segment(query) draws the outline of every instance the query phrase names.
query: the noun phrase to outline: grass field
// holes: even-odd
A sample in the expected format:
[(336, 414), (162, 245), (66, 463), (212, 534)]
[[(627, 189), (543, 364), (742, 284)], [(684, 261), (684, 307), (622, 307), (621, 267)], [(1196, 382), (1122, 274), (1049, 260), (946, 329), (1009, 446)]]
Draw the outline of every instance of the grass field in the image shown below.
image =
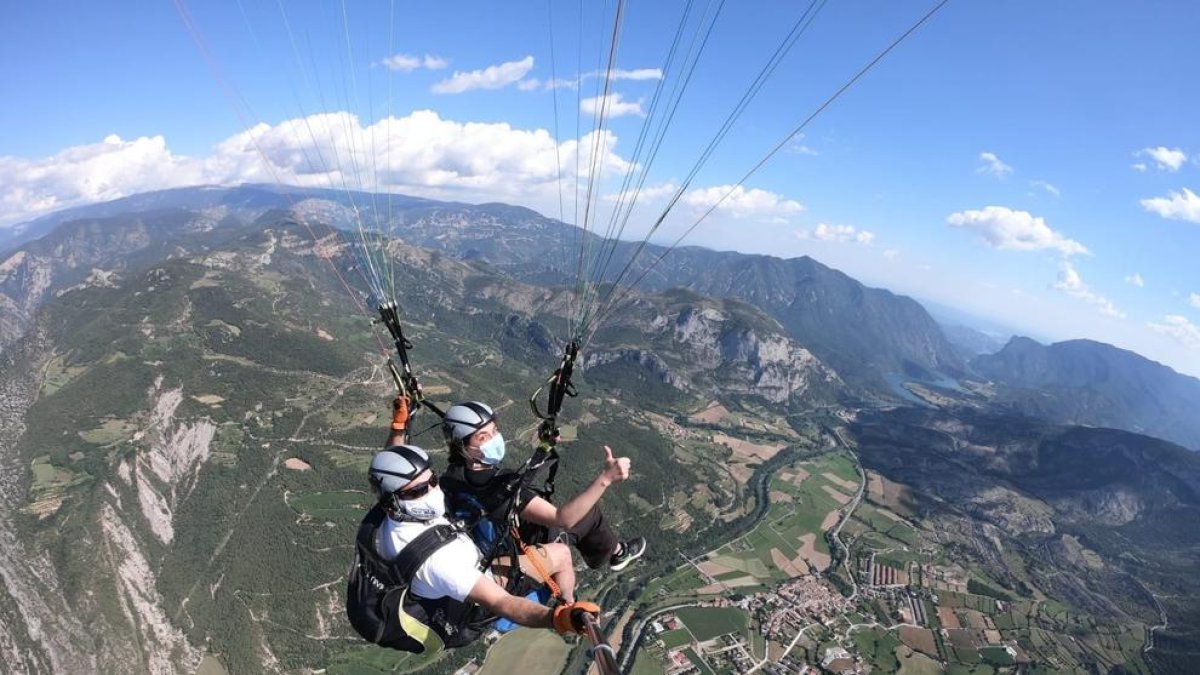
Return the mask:
[(646, 652), (645, 650), (641, 650), (636, 658), (629, 675), (665, 675), (665, 669), (663, 663), (655, 656)]
[(331, 449), (325, 453), (335, 468), (345, 468), (360, 469), (365, 476), (366, 471), (370, 464), (374, 451), (370, 451), (358, 453), (348, 451), (340, 449)]
[(55, 357), (46, 368), (41, 390), (40, 397), (48, 397), (86, 371), (88, 367), (80, 366), (65, 366), (63, 357)]
[(205, 656), (200, 663), (196, 671), (196, 675), (228, 675), (227, 671), (220, 662), (215, 657), (209, 656)]
[(299, 513), (319, 521), (357, 520), (361, 519), (369, 505), (370, 497), (362, 492), (318, 492), (294, 496), (289, 499), (289, 505)]
[(700, 641), (709, 640), (724, 634), (744, 631), (748, 623), (748, 617), (742, 610), (735, 608), (682, 608), (676, 612), (678, 616), (696, 639)]
[(859, 652), (873, 667), (876, 672), (896, 672), (901, 667), (896, 655), (897, 648), (902, 646), (898, 638), (891, 632), (875, 630), (860, 630), (853, 634), (854, 642)]
[(900, 665), (898, 675), (937, 675), (943, 672), (941, 666), (932, 658), (903, 646), (896, 650), (895, 656)]
[(79, 436), (85, 441), (92, 444), (104, 446), (130, 438), (136, 430), (136, 426), (126, 420), (110, 419), (104, 421), (101, 426), (93, 429), (78, 432)]
[(693, 642), (693, 638), (691, 634), (688, 630), (682, 628), (675, 630), (662, 632), (658, 637), (663, 641), (664, 646), (668, 649), (673, 649)]
[(1016, 662), (1003, 647), (986, 647), (979, 650), (980, 655), (985, 662), (996, 665), (1005, 666), (1012, 665)]
[(685, 654), (694, 666), (696, 666), (702, 675), (716, 675), (713, 671), (699, 656), (695, 651), (690, 648), (684, 650)]
[(551, 631), (530, 629), (517, 629), (503, 636), (488, 652), (480, 675), (505, 675), (518, 672), (535, 673), (555, 673), (560, 671), (565, 664), (569, 653), (569, 647), (560, 636)]
[(31, 464), (31, 471), (33, 475), (33, 483), (30, 489), (34, 492), (61, 489), (76, 483), (80, 480), (75, 473), (67, 469), (51, 464), (48, 455), (35, 458)]
[(387, 649), (381, 649), (373, 645), (355, 647), (333, 656), (325, 671), (330, 675), (375, 675), (412, 672), (444, 657), (445, 651), (429, 654), (418, 655)]

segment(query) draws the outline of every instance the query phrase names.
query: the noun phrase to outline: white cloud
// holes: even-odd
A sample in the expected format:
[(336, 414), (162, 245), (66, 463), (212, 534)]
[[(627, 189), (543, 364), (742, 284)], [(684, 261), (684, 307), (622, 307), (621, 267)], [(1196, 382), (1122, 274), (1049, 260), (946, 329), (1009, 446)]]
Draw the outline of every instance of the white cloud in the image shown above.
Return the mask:
[(207, 172), (204, 162), (172, 154), (163, 136), (145, 137), (127, 141), (111, 134), (100, 143), (71, 147), (47, 158), (31, 160), (8, 156), (0, 158), (0, 224), (16, 222), (32, 218), (47, 212), (83, 203), (110, 200), (138, 192), (204, 182), (204, 176)]
[(1125, 314), (1116, 308), (1114, 304), (1106, 298), (1090, 289), (1083, 281), (1078, 273), (1070, 263), (1063, 260), (1060, 264), (1059, 277), (1057, 282), (1053, 284), (1053, 288), (1094, 306), (1104, 315), (1116, 318), (1125, 319)]
[(620, 93), (614, 93), (609, 95), (583, 99), (580, 102), (580, 111), (585, 114), (595, 115), (602, 107), (607, 119), (628, 115), (634, 115), (645, 118), (645, 113), (642, 108), (641, 101), (632, 102), (624, 101)]
[[(645, 186), (638, 190), (636, 196), (636, 200), (643, 204), (658, 201), (675, 194), (679, 189), (679, 185), (673, 182), (669, 182), (657, 185)], [(624, 193), (615, 193), (604, 195), (603, 200), (610, 202), (614, 202), (624, 201), (634, 198), (632, 190)]]
[(499, 123), (465, 123), (443, 119), (434, 111), (416, 111), (405, 117), (381, 119), (373, 125), (363, 126), (356, 116), (343, 112), (318, 114), (273, 125), (261, 124), (224, 140), (208, 156), (192, 157), (173, 155), (162, 136), (125, 141), (112, 135), (100, 143), (70, 148), (50, 157), (35, 159), (0, 157), (0, 226), (24, 221), (61, 208), (117, 198), (146, 191), (188, 185), (257, 182), (341, 189), (343, 185), (370, 191), (393, 191), (420, 196), (477, 201), (504, 201), (527, 204), (558, 191), (558, 166), (576, 166), (576, 152), (580, 152), (579, 165), (588, 167), (593, 146), (598, 145), (606, 173), (621, 175), (630, 164), (614, 152), (618, 137), (608, 131), (598, 137), (593, 133), (557, 144), (545, 129), (526, 130)]
[(1147, 210), (1167, 219), (1182, 220), (1200, 224), (1200, 197), (1187, 188), (1183, 188), (1181, 192), (1171, 191), (1168, 197), (1159, 197), (1140, 200), (1140, 204)]
[(1179, 315), (1165, 315), (1160, 323), (1152, 323), (1146, 324), (1150, 329), (1158, 333), (1171, 337), (1188, 349), (1200, 351), (1200, 327), (1190, 322), (1186, 317)]
[(438, 56), (427, 54), (422, 57), (404, 54), (397, 54), (383, 59), (382, 64), (390, 70), (401, 72), (410, 72), (422, 68), (430, 70), (438, 70), (446, 68), (449, 64), (448, 60)]
[(534, 65), (534, 58), (530, 55), (518, 61), (507, 62), (472, 71), (455, 71), (450, 77), (435, 84), (432, 88), (433, 93), (446, 94), (456, 94), (478, 89), (494, 90), (506, 87), (518, 82), (530, 72)]
[[(796, 233), (797, 237), (804, 239), (815, 239), (821, 241), (839, 243), (856, 243), (862, 245), (869, 245), (873, 243), (876, 235), (872, 232), (865, 230), (861, 230), (851, 225), (846, 225), (819, 223), (812, 231), (802, 230)], [(883, 255), (889, 258), (893, 258), (899, 253), (889, 256), (886, 250)]]
[[(661, 68), (644, 68), (628, 70), (615, 69), (610, 77), (614, 80), (629, 80), (636, 81), (657, 80), (662, 79), (663, 75)], [(591, 74), (595, 77), (604, 76), (602, 71)]]
[(1017, 211), (999, 206), (988, 206), (983, 209), (957, 212), (948, 216), (947, 221), (951, 226), (973, 230), (990, 245), (1002, 249), (1027, 250), (1056, 250), (1063, 256), (1090, 253), (1083, 244), (1065, 237), (1047, 226), (1044, 219), (1023, 211)]
[(1061, 192), (1057, 187), (1045, 181), (1039, 180), (1030, 180), (1030, 185), (1034, 187), (1039, 188), (1056, 197), (1060, 196)]
[(1013, 168), (999, 159), (997, 155), (991, 152), (982, 152), (979, 156), (979, 160), (984, 163), (975, 170), (978, 173), (989, 175), (998, 178), (1003, 178), (1012, 173)]
[[(535, 78), (527, 78), (517, 84), (522, 91), (547, 90), (562, 88), (578, 89), (582, 81), (605, 76), (605, 71), (595, 71), (569, 78), (561, 78), (546, 80)], [(636, 81), (658, 80), (663, 78), (662, 70), (658, 68), (644, 68), (640, 69), (624, 70), (618, 69), (614, 70), (611, 77), (613, 81), (623, 80)]]
[(1173, 172), (1177, 172), (1187, 160), (1187, 155), (1181, 149), (1175, 148), (1171, 149), (1161, 146), (1143, 149), (1134, 154), (1138, 157), (1148, 157), (1153, 160), (1159, 169)]
[(800, 134), (789, 141), (786, 147), (786, 152), (796, 154), (814, 156), (818, 154), (816, 150), (803, 143), (805, 136), (804, 134)]
[(1200, 309), (1200, 294), (1194, 293), (1189, 293), (1189, 303), (1193, 308)]
[(1143, 277), (1139, 273), (1135, 273), (1131, 275), (1124, 278), (1125, 281), (1131, 285), (1140, 288), (1144, 287), (1145, 283)]
[(1133, 169), (1139, 172), (1145, 172), (1148, 170), (1148, 166), (1144, 163), (1139, 162), (1131, 165)]
[(805, 207), (797, 201), (786, 199), (777, 194), (762, 189), (754, 188), (748, 190), (741, 186), (722, 185), (691, 190), (683, 196), (681, 201), (686, 205), (698, 211), (707, 211), (719, 203), (718, 210), (740, 219), (748, 218), (769, 219), (776, 221), (784, 220), (803, 211)]
[(882, 252), (883, 257), (889, 260), (893, 260), (897, 259), (900, 255), (900, 251), (896, 249), (887, 249)]

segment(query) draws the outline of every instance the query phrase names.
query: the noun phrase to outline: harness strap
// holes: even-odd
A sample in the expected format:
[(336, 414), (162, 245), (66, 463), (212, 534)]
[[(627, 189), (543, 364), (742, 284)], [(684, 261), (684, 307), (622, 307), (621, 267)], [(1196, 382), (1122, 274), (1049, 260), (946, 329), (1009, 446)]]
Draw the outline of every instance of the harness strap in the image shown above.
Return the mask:
[[(511, 528), (511, 535), (518, 546), (521, 554), (527, 558), (541, 577), (551, 592), (552, 598), (557, 599), (561, 599), (562, 594), (561, 589), (550, 575), (549, 571), (545, 569), (538, 557), (534, 555), (530, 555), (529, 546), (521, 539), (517, 527)], [(519, 560), (517, 566), (519, 570)]]
[(415, 574), (431, 555), (455, 539), (456, 529), (450, 525), (442, 524), (429, 529), (423, 532), (402, 549), (400, 553), (392, 563), (392, 568), (398, 579), (406, 584), (410, 583)]

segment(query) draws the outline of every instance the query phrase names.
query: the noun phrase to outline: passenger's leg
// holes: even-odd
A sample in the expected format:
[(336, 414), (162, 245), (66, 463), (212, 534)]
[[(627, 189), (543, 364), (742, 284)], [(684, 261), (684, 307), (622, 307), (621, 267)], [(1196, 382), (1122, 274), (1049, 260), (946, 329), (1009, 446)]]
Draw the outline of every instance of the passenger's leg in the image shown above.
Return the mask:
[(574, 567), (570, 548), (560, 543), (544, 544), (527, 548), (527, 555), (522, 555), (520, 561), (521, 570), (527, 575), (540, 581), (544, 582), (543, 572), (549, 575), (559, 587), (564, 602), (573, 602), (575, 598), (574, 591), (576, 581)]
[(603, 514), (598, 507), (593, 507), (569, 532), (575, 541), (575, 545), (582, 558), (589, 568), (596, 569), (606, 565), (619, 545), (619, 541), (615, 532), (609, 527)]

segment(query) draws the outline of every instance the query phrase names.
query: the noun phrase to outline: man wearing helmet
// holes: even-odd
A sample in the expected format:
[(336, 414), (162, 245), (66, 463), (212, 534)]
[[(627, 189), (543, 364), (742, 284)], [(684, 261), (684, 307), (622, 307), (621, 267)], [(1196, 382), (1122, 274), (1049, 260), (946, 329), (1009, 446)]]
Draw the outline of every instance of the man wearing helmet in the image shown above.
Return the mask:
[[(528, 487), (515, 496), (506, 488), (519, 477), (516, 472), (500, 470), (500, 464), (505, 454), (505, 444), (492, 408), (483, 403), (470, 401), (454, 404), (446, 412), (441, 426), (450, 451), (449, 467), (442, 477), (450, 507), (457, 512), (472, 512), (503, 529), (512, 498), (518, 500), (517, 509), (523, 520), (566, 533), (590, 568), (599, 568), (607, 563), (611, 570), (620, 571), (644, 552), (646, 544), (641, 537), (621, 543), (596, 505), (607, 488), (629, 478), (630, 460), (626, 457), (615, 457), (609, 447), (604, 447), (605, 456), (602, 470), (586, 489), (558, 508)], [(476, 531), (477, 544), (481, 535)]]
[[(434, 549), (416, 569), (409, 583), (409, 592), (416, 604), (403, 610), (432, 628), (446, 647), (462, 646), (479, 635), (460, 624), (477, 619), (476, 605), (524, 626), (554, 628), (563, 633), (582, 630), (582, 613), (599, 613), (599, 607), (591, 603), (574, 601), (574, 571), (570, 563), (570, 550), (563, 544), (549, 544), (528, 552), (539, 557), (538, 565), (531, 564), (523, 555), (519, 566), (528, 577), (540, 582), (543, 569), (560, 586), (563, 603), (554, 610), (527, 599), (509, 594), (504, 587), (506, 574), (511, 574), (512, 561), (500, 560), (488, 573), (477, 568), (482, 554), (466, 534), (446, 529), (446, 541)], [(368, 473), (372, 491), (387, 516), (375, 532), (375, 550), (383, 560), (396, 560), (407, 546), (427, 531), (450, 523), (445, 517), (445, 499), (426, 452), (412, 445), (391, 445), (374, 456)]]

